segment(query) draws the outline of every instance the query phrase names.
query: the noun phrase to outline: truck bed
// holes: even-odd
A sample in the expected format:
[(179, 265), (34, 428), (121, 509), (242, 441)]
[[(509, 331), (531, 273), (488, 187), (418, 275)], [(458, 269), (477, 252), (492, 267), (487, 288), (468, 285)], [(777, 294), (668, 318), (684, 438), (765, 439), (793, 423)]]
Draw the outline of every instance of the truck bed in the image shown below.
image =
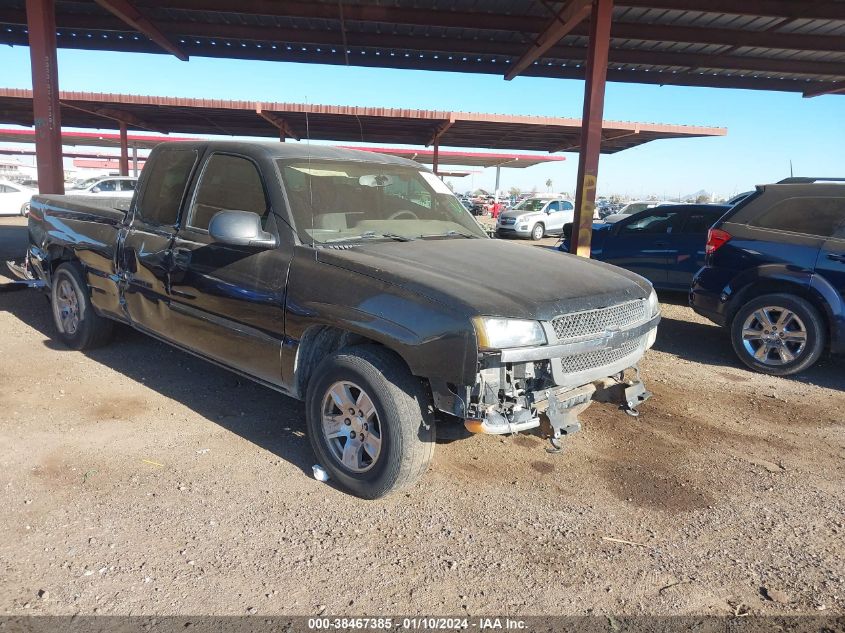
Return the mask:
[(30, 260), (33, 264), (39, 277), (49, 284), (52, 269), (40, 262), (50, 262), (50, 267), (66, 258), (63, 253), (74, 256), (85, 267), (87, 280), (92, 289), (92, 302), (100, 311), (122, 318), (118, 300), (116, 255), (119, 232), (125, 220), (126, 212), (105, 205), (101, 202), (82, 200), (78, 197), (61, 195), (39, 195), (32, 198), (28, 225), (30, 236)]

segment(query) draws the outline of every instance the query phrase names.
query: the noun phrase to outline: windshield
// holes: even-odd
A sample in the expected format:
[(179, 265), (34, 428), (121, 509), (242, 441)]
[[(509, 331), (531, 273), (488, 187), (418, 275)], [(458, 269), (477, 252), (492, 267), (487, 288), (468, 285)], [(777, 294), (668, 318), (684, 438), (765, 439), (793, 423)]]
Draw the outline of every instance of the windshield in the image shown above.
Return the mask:
[(514, 209), (515, 210), (529, 212), (534, 212), (541, 211), (542, 209), (548, 201), (548, 200), (540, 198), (528, 198), (519, 203)]
[(403, 166), (350, 161), (278, 161), (298, 235), (304, 243), (324, 243), (379, 239), (408, 239), (461, 236), (483, 239), (486, 235), (468, 211), (441, 180), (432, 173)]

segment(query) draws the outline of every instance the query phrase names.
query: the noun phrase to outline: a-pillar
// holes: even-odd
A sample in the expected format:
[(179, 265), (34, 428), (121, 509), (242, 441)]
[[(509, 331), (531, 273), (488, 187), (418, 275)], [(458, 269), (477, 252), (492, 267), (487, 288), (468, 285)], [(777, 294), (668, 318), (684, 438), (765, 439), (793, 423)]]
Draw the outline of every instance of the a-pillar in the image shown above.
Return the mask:
[(57, 65), (55, 11), (53, 0), (26, 0), (26, 4), (33, 90), (33, 115), (35, 131), (36, 157), (39, 191), (43, 194), (64, 194), (64, 176), (61, 135), (61, 124)]
[(590, 256), (593, 217), (594, 217), (598, 169), (602, 138), (602, 125), (613, 6), (613, 0), (594, 0), (591, 15), (590, 35), (587, 61), (578, 172), (576, 186), (575, 215), (570, 248), (570, 252), (586, 257)]

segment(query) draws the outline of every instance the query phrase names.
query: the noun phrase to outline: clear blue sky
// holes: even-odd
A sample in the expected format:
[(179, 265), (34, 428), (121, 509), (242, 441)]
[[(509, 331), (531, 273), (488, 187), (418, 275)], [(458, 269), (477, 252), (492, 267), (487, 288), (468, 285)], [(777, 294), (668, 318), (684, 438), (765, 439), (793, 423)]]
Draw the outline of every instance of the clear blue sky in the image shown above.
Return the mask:
[[(651, 194), (673, 197), (702, 189), (727, 196), (787, 176), (791, 158), (796, 175), (845, 176), (845, 95), (803, 99), (799, 94), (700, 88), (666, 87), (610, 83), (606, 92), (605, 119), (728, 127), (728, 137), (656, 141), (600, 160), (599, 194), (616, 193), (642, 197)], [(583, 89), (581, 81), (520, 77), (508, 83), (498, 76), (198, 58), (182, 63), (172, 56), (59, 50), (59, 72), (61, 89), (175, 96), (489, 112), (496, 113), (580, 117)], [(577, 154), (566, 154), (568, 161), (521, 170), (503, 170), (503, 186), (545, 189), (545, 179), (551, 178), (557, 191), (574, 191)], [(4, 87), (30, 88), (31, 84), (28, 47), (6, 47), (0, 53)], [(480, 186), (493, 188), (493, 169), (454, 181), (458, 191)]]

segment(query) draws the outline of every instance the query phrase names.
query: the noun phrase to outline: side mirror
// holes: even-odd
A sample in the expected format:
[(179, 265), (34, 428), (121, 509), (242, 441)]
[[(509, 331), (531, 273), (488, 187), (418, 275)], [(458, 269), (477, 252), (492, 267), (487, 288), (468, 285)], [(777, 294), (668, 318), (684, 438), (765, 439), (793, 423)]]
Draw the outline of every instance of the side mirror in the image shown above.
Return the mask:
[(262, 229), (260, 216), (256, 213), (237, 210), (227, 210), (216, 213), (211, 219), (208, 229), (210, 235), (215, 242), (236, 246), (250, 246), (265, 249), (275, 248), (278, 244), (276, 238), (270, 233)]
[(101, 191), (100, 187), (96, 186), (91, 189), (91, 193), (96, 194), (100, 193)]

